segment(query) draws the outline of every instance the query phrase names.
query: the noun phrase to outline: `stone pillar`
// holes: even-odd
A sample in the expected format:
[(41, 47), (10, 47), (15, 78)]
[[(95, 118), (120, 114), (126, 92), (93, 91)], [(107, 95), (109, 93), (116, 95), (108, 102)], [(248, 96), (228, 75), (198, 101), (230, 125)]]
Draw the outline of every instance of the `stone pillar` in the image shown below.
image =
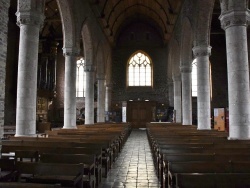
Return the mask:
[(64, 92), (64, 124), (63, 128), (66, 129), (76, 129), (76, 80), (76, 57), (77, 57), (79, 53), (79, 49), (73, 48), (68, 48), (70, 47), (66, 48), (63, 48), (63, 52), (65, 57), (65, 73)]
[(17, 24), (19, 25), (20, 29), (19, 54), (18, 61), (17, 102), (16, 117), (16, 136), (36, 136), (36, 110), (37, 88), (37, 71), (38, 57), (39, 35), (39, 31), (44, 19), (43, 10), (44, 12), (44, 1), (40, 1), (28, 0), (27, 1), (19, 0), (18, 3), (18, 10), (16, 14), (17, 18)]
[(103, 74), (101, 74), (97, 76), (98, 84), (98, 91), (97, 112), (97, 122), (105, 122), (105, 84), (104, 86), (105, 82), (105, 75)]
[[(1, 46), (0, 54), (1, 58), (0, 59), (0, 73), (1, 71), (0, 78), (0, 83), (1, 81), (0, 88), (0, 113), (0, 139), (3, 137), (4, 130), (3, 132), (4, 119), (5, 113), (4, 114), (5, 108), (5, 106), (4, 101), (6, 100), (5, 97), (5, 87), (6, 69), (6, 65), (7, 51), (8, 27), (8, 20), (9, 22), (8, 12), (10, 4), (10, 0), (0, 0), (1, 14), (2, 20), (1, 18), (0, 31), (0, 35), (1, 41), (0, 48)], [(1, 145), (1, 141), (0, 140), (0, 145)]]
[(179, 76), (175, 76), (174, 78), (173, 76), (174, 86), (174, 109), (176, 112), (176, 123), (181, 123), (182, 121), (182, 116), (181, 118), (182, 112), (182, 104), (181, 100), (182, 102), (181, 95), (181, 77)]
[(221, 21), (222, 28), (225, 30), (226, 34), (227, 60), (228, 84), (229, 112), (229, 139), (250, 139), (250, 104), (249, 79), (249, 64), (248, 60), (247, 31), (247, 27), (249, 20), (249, 10), (245, 6), (243, 1), (237, 1), (238, 5), (239, 3), (243, 6), (240, 11), (238, 6), (230, 10), (224, 10), (219, 18)]
[(211, 128), (211, 115), (210, 94), (210, 66), (209, 57), (211, 54), (211, 47), (209, 46), (197, 46), (193, 48), (194, 57), (195, 56), (197, 60), (197, 111), (198, 129), (201, 130), (210, 130)]
[(182, 124), (185, 125), (192, 125), (192, 95), (191, 91), (192, 87), (192, 76), (191, 71), (192, 73), (192, 67), (190, 66), (181, 66), (180, 68), (181, 72), (182, 86)]
[(169, 106), (174, 107), (174, 85), (172, 80), (168, 82), (168, 92), (169, 102)]
[(105, 111), (107, 112), (111, 111), (111, 104), (112, 90), (112, 85), (111, 84), (107, 84), (106, 87), (105, 102)]
[(85, 124), (94, 124), (94, 82), (95, 70), (95, 66), (93, 65), (85, 65), (86, 79), (86, 85), (85, 102)]

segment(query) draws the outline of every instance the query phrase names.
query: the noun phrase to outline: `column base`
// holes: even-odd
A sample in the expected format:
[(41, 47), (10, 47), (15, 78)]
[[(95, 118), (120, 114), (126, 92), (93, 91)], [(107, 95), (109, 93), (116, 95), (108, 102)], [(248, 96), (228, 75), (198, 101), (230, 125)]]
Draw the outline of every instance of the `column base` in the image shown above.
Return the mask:
[(63, 126), (62, 130), (63, 129), (77, 129), (77, 127), (75, 126), (69, 127)]
[(240, 139), (239, 138), (227, 137), (228, 140), (250, 140), (250, 138), (246, 138)]
[(14, 137), (38, 137), (38, 134), (33, 134), (25, 135), (15, 134)]
[(197, 128), (197, 130), (213, 130), (210, 128)]

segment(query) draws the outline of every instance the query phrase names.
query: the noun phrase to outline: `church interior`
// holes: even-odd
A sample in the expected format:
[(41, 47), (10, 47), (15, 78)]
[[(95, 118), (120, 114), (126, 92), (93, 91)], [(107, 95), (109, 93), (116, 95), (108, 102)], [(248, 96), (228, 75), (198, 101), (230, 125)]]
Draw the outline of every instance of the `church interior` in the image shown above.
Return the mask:
[(1, 139), (0, 146), (0, 187), (88, 187), (92, 188), (163, 187), (250, 187), (250, 96), (248, 23), (250, 23), (249, 0), (87, 0), (0, 0), (0, 130)]

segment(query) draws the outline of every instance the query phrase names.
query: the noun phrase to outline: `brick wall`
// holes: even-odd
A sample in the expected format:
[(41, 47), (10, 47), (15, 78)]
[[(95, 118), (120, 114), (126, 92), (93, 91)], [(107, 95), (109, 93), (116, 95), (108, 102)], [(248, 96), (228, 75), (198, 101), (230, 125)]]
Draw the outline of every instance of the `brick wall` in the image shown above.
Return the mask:
[(8, 9), (10, 5), (10, 1), (8, 0), (0, 0), (0, 14), (1, 12), (0, 21), (0, 134), (2, 138), (3, 130), (2, 130), (4, 123), (4, 108), (5, 90), (5, 80), (6, 70), (5, 72), (6, 66), (7, 47), (7, 43), (8, 19)]

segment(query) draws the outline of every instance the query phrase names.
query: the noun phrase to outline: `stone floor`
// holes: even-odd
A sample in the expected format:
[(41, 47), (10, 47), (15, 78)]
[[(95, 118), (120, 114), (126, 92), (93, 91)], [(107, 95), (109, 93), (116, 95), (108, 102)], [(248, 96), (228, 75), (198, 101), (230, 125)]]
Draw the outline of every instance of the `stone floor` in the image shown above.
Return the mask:
[(102, 184), (98, 187), (101, 188), (143, 188), (160, 187), (160, 183), (158, 181), (153, 162), (152, 154), (151, 153), (150, 148), (145, 130), (141, 130), (135, 129), (137, 130), (133, 130), (116, 161), (113, 165), (108, 175), (108, 177), (103, 179)]

